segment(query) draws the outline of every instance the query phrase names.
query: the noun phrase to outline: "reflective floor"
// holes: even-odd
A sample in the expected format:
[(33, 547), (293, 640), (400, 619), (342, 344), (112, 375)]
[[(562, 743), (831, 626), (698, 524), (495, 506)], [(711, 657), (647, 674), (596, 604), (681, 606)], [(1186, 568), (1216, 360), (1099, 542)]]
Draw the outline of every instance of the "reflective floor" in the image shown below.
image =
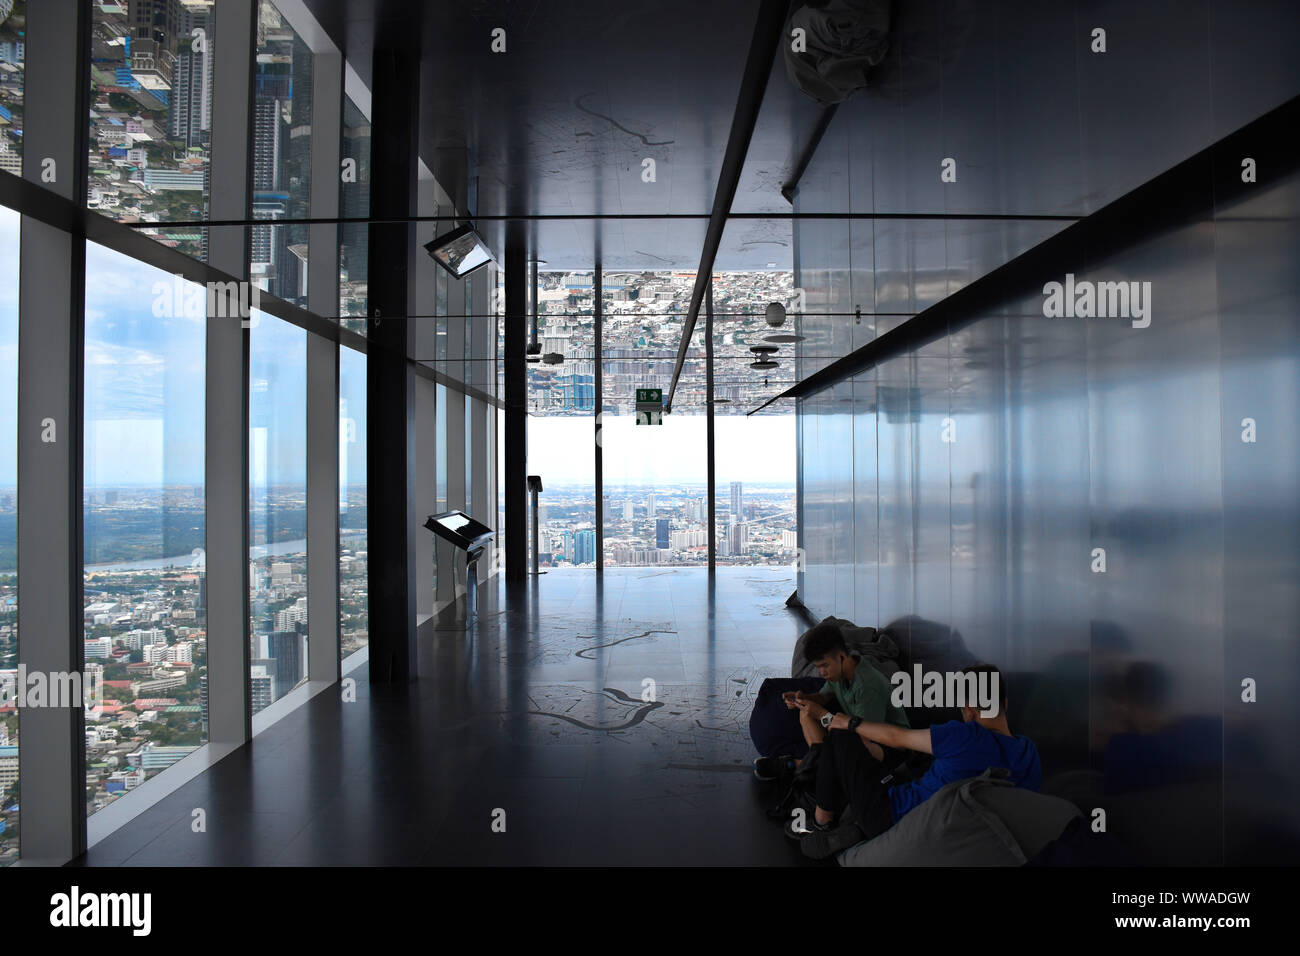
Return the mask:
[[(719, 568), (712, 589), (705, 570), (609, 569), (601, 586), (592, 571), (553, 571), (507, 597), (500, 583), (480, 596), (480, 626), (471, 632), (444, 622), (421, 633), (420, 681), (402, 689), (370, 685), (364, 667), (356, 670), (356, 701), (325, 691), (91, 849), (79, 863), (87, 865), (801, 865), (808, 862), (761, 811), (779, 796), (752, 779), (748, 716), (763, 677), (788, 676), (794, 639), (807, 625), (783, 604), (796, 584), (790, 568)], [(192, 811), (206, 810), (206, 833), (193, 833)]]

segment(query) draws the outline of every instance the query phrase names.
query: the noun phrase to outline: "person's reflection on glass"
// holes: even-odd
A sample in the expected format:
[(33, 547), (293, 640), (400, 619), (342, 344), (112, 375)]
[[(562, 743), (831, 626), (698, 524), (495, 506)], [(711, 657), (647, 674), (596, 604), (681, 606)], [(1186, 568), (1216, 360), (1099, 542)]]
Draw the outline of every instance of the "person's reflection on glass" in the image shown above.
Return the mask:
[(1130, 664), (1119, 679), (1112, 683), (1109, 695), (1118, 726), (1106, 743), (1102, 763), (1106, 792), (1116, 793), (1188, 783), (1216, 775), (1220, 772), (1222, 761), (1222, 722), (1220, 716), (1208, 714), (1175, 715), (1171, 708), (1172, 676), (1162, 665), (1149, 661), (1137, 661)]

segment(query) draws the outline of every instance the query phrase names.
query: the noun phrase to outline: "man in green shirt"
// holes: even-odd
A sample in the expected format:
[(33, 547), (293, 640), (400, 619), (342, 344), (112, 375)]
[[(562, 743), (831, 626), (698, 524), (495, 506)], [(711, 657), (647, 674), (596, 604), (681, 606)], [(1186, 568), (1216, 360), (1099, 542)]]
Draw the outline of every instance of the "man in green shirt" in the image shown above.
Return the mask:
[[(783, 695), (787, 708), (799, 710), (801, 728), (810, 749), (822, 745), (827, 738), (832, 709), (874, 723), (889, 723), (905, 728), (910, 726), (905, 711), (891, 703), (891, 685), (881, 672), (868, 662), (848, 652), (838, 625), (827, 621), (811, 629), (805, 639), (804, 649), (805, 659), (816, 667), (825, 682), (819, 692), (811, 695), (791, 691)], [(864, 739), (863, 743), (876, 759), (883, 759), (883, 751), (875, 744)]]

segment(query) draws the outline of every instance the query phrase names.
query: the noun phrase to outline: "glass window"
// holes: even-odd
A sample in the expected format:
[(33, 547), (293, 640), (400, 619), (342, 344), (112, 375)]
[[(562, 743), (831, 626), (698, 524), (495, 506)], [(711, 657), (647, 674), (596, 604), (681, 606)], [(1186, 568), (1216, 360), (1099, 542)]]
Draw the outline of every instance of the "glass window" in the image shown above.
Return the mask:
[[(340, 210), (343, 218), (367, 217), (369, 212), (371, 131), (370, 123), (350, 98), (345, 97), (343, 111), (342, 156), (344, 163), (341, 185)], [(344, 327), (365, 335), (368, 310), (368, 227), (365, 223), (344, 223), (340, 230), (340, 320)]]
[(472, 411), (475, 400), (466, 394), (463, 399), (464, 403), (463, 421), (464, 433), (464, 511), (475, 517), (481, 517), (474, 514), (475, 506), (473, 495), (473, 451), (472, 428)]
[[(311, 96), (313, 59), (310, 50), (269, 0), (261, 0), (258, 10), (253, 125), (253, 220), (306, 219), (309, 209), (312, 103)], [(250, 275), (261, 289), (295, 304), (305, 305), (308, 252), (308, 228), (303, 224), (253, 227), (250, 237)]]
[[(447, 417), (446, 386), (439, 384), (435, 384), (435, 481), (436, 509), (439, 513), (448, 510)], [(437, 594), (439, 567), (435, 540), (434, 565), (434, 589)]]
[(605, 566), (679, 566), (707, 564), (707, 451), (703, 322), (698, 323), (681, 375), (673, 414), (660, 416), (661, 424), (637, 424), (637, 389), (658, 389), (666, 401), (695, 276), (691, 273), (647, 272), (604, 272), (603, 277), (603, 390), (602, 440), (606, 505), (604, 515)]
[(84, 637), (87, 686), (101, 689), (99, 706), (86, 711), (87, 813), (93, 813), (206, 743), (205, 446), (205, 300), (203, 288), (90, 242), (86, 248), (84, 414)]
[(528, 470), (541, 476), (544, 490), (539, 496), (538, 535), (539, 567), (595, 567), (594, 359), (595, 355), (592, 272), (538, 272), (538, 341), (546, 361), (528, 364)]
[(366, 355), (343, 346), (339, 352), (339, 413), (340, 417), (339, 500), (340, 515), (339, 600), (341, 653), (345, 657), (368, 644), (367, 502), (366, 387)]
[[(752, 417), (746, 414), (756, 403), (794, 383), (793, 344), (781, 340), (793, 331), (794, 321), (788, 318), (781, 327), (769, 326), (764, 315), (768, 303), (793, 304), (793, 273), (786, 271), (722, 272), (714, 275), (714, 367), (716, 556), (717, 564), (790, 565), (797, 559), (795, 500), (795, 427), (792, 403), (779, 403)], [(754, 347), (776, 349), (766, 357), (777, 364), (765, 370), (751, 367), (761, 354), (751, 351)]]
[[(119, 221), (172, 223), (207, 219), (209, 202), (215, 17), (210, 4), (150, 2), (92, 4), (90, 134), (87, 206)], [(206, 259), (207, 235), (203, 227), (148, 231), (161, 243), (200, 259)]]
[(255, 714), (305, 680), (307, 666), (306, 499), (306, 331), (256, 310), (250, 333), (249, 466), (250, 506), (251, 706)]
[(0, 825), (0, 867), (18, 860), (18, 808), (19, 720), (13, 703), (16, 690), (18, 654), (17, 613), (17, 493), (16, 485), (18, 300), (20, 215), (0, 206)]
[(435, 419), (436, 457), (435, 474), (437, 505), (439, 512), (447, 510), (448, 492), (447, 441), (447, 393), (445, 385), (437, 384), (435, 388)]
[(7, 4), (0, 1), (0, 170), (20, 176), (22, 172), (23, 98), (24, 90), (26, 21), (26, 0), (12, 0)]

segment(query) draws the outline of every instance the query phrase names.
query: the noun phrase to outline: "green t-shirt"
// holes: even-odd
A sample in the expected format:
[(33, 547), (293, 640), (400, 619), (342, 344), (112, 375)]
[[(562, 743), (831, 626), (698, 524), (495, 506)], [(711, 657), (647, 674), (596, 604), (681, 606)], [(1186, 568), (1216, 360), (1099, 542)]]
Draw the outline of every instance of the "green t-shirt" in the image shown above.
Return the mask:
[(833, 694), (841, 711), (869, 722), (888, 723), (903, 727), (910, 727), (905, 711), (890, 702), (891, 685), (881, 672), (869, 663), (854, 655), (856, 666), (852, 682), (846, 684), (842, 681), (824, 682), (819, 694)]

